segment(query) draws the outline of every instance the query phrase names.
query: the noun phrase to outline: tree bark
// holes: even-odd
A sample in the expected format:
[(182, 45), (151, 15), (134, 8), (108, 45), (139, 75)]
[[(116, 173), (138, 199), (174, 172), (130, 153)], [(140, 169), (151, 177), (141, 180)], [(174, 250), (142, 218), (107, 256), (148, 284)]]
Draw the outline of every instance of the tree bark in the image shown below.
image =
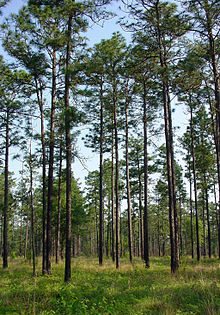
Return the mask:
[(61, 193), (62, 175), (62, 143), (60, 143), (60, 156), (59, 160), (60, 160), (59, 168), (59, 172), (58, 195), (58, 206), (57, 223), (57, 230), (56, 247), (56, 263), (59, 264), (59, 260), (60, 244), (60, 229), (61, 211)]
[(192, 197), (192, 180), (191, 175), (190, 162), (189, 165), (189, 176), (190, 192), (190, 214), (191, 222), (190, 226), (191, 230), (191, 254), (193, 260), (194, 257), (194, 248), (193, 231), (193, 214)]
[(48, 197), (47, 218), (47, 273), (50, 274), (51, 272), (51, 264), (52, 236), (52, 230), (51, 232), (52, 227), (51, 224), (52, 214), (53, 208), (52, 210), (53, 194), (53, 174), (54, 152), (54, 141), (55, 119), (55, 113), (56, 81), (56, 51), (57, 50), (53, 49), (52, 60), (52, 85), (51, 106), (50, 128), (49, 155), (49, 164), (48, 185)]
[(99, 184), (100, 184), (99, 191), (99, 199), (100, 197), (99, 204), (99, 265), (101, 266), (103, 263), (103, 137), (104, 139), (103, 130), (103, 123), (104, 125), (103, 118), (103, 105), (104, 107), (103, 100), (103, 87), (101, 83), (100, 90), (100, 165)]
[(36, 276), (35, 265), (35, 237), (34, 220), (34, 213), (33, 196), (33, 166), (31, 145), (30, 143), (30, 166), (29, 164), (30, 170), (30, 198), (31, 216), (31, 236), (32, 252), (33, 270), (33, 276)]
[(147, 113), (146, 94), (147, 94), (146, 89), (146, 83), (144, 79), (143, 86), (144, 90), (143, 99), (143, 122), (144, 142), (144, 255), (145, 267), (148, 268), (150, 267), (149, 258), (149, 249), (148, 230), (148, 150), (147, 145), (148, 147), (147, 128)]
[(67, 33), (68, 39), (67, 43), (66, 52), (65, 71), (66, 69), (65, 78), (65, 94), (64, 98), (65, 106), (65, 121), (66, 143), (66, 243), (65, 264), (65, 275), (64, 279), (66, 282), (71, 280), (71, 128), (70, 124), (69, 105), (70, 80), (69, 73), (70, 58), (71, 44), (71, 39), (72, 25), (73, 15), (70, 15), (68, 22), (68, 29)]
[(38, 103), (40, 112), (41, 122), (41, 136), (42, 156), (42, 178), (43, 182), (42, 197), (42, 207), (43, 205), (42, 214), (42, 243), (43, 247), (42, 254), (42, 274), (45, 274), (47, 270), (47, 263), (48, 259), (47, 254), (47, 239), (46, 235), (47, 235), (46, 214), (46, 150), (45, 141), (44, 122), (43, 101), (43, 93), (41, 85), (39, 88), (38, 80), (35, 76), (35, 84), (37, 96)]
[(208, 231), (208, 253), (210, 259), (211, 257), (211, 233), (210, 222), (209, 209), (208, 192), (207, 186), (206, 177), (204, 177), (205, 181), (205, 187), (206, 185), (205, 192), (206, 208), (207, 221)]
[(191, 149), (193, 172), (194, 189), (195, 207), (196, 225), (196, 230), (197, 248), (197, 259), (199, 262), (200, 258), (200, 248), (199, 233), (199, 229), (198, 212), (198, 208), (197, 193), (197, 189), (196, 170), (196, 166), (194, 148), (194, 137), (193, 118), (193, 111), (191, 103), (190, 106), (190, 124), (191, 142)]
[(141, 177), (141, 173), (139, 157), (139, 153), (137, 150), (137, 159), (138, 177), (138, 184), (139, 190), (138, 188), (139, 194), (139, 212), (140, 230), (140, 244), (141, 258), (144, 259), (144, 237), (143, 220), (142, 202), (142, 188)]
[[(127, 195), (127, 199), (128, 223), (128, 237), (129, 251), (129, 255), (130, 263), (133, 264), (133, 248), (132, 229), (131, 209), (131, 202), (130, 187), (130, 183), (129, 164), (129, 143), (128, 124), (128, 109), (129, 101), (128, 92), (127, 90), (126, 92), (127, 96), (126, 94), (125, 111), (125, 123), (126, 143), (126, 183)], [(128, 90), (128, 86), (127, 89)]]
[(209, 11), (208, 6), (205, 6), (206, 20), (208, 35), (210, 50), (212, 66), (214, 80), (215, 102), (216, 127), (216, 152), (217, 160), (218, 182), (219, 190), (218, 201), (218, 219), (219, 217), (218, 224), (218, 255), (220, 260), (220, 78), (218, 70), (218, 59), (216, 55), (215, 39), (214, 38), (212, 28), (212, 23), (211, 19), (209, 15)]
[(163, 70), (164, 74), (162, 74), (162, 90), (164, 110), (165, 133), (166, 145), (167, 170), (168, 180), (169, 202), (169, 211), (170, 233), (171, 257), (171, 272), (174, 273), (178, 270), (179, 264), (179, 251), (178, 228), (178, 219), (176, 205), (176, 199), (175, 176), (174, 162), (173, 141), (172, 123), (171, 108), (171, 104), (169, 90), (169, 84), (168, 80), (166, 76), (166, 72), (168, 68), (166, 59), (167, 53), (164, 46), (162, 42), (161, 28), (160, 23), (159, 1), (157, 1), (155, 5), (157, 22), (157, 33), (159, 50), (160, 60), (160, 65)]
[(8, 185), (9, 169), (9, 121), (10, 111), (8, 106), (7, 108), (6, 117), (6, 121), (5, 146), (5, 168), (4, 177), (5, 181), (4, 186), (4, 220), (3, 239), (3, 268), (7, 268), (8, 266), (8, 193), (9, 189)]
[(111, 198), (112, 204), (111, 202), (112, 216), (112, 252), (112, 261), (115, 262), (115, 206), (114, 201), (115, 197), (114, 190), (114, 131), (112, 127), (112, 145), (111, 152), (112, 150), (111, 158), (112, 162), (111, 160)]
[(113, 71), (113, 106), (114, 122), (115, 150), (115, 196), (116, 216), (116, 269), (120, 268), (120, 227), (119, 208), (119, 163), (118, 142), (118, 137), (117, 116), (117, 107), (116, 82), (114, 70)]

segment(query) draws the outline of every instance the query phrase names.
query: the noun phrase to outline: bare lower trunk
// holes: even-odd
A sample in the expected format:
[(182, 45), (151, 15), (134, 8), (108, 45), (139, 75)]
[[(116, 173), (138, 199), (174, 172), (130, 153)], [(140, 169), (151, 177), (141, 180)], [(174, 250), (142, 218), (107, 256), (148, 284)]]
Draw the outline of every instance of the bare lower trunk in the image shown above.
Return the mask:
[(129, 144), (128, 125), (128, 105), (129, 101), (128, 99), (128, 95), (126, 95), (125, 113), (125, 117), (126, 141), (126, 182), (127, 196), (128, 224), (128, 237), (129, 251), (129, 255), (130, 263), (133, 264), (133, 247), (132, 232), (132, 228), (131, 209), (131, 202), (130, 187), (130, 183), (129, 164)]
[[(209, 208), (208, 194), (208, 190), (206, 186), (205, 192), (206, 208), (207, 221), (208, 233), (208, 253), (210, 259), (211, 257), (211, 232), (210, 223)], [(206, 179), (205, 177), (205, 181), (206, 183)]]
[(47, 235), (46, 214), (46, 152), (45, 139), (44, 124), (44, 120), (43, 99), (43, 89), (41, 85), (39, 88), (39, 84), (37, 78), (35, 78), (35, 84), (37, 96), (38, 103), (40, 111), (41, 123), (41, 136), (42, 156), (42, 178), (43, 182), (42, 197), (42, 204), (43, 208), (42, 213), (42, 243), (43, 247), (42, 254), (42, 274), (45, 274), (47, 269), (47, 240), (46, 235)]
[(112, 167), (111, 172), (111, 197), (112, 219), (112, 254), (112, 261), (115, 262), (115, 214), (114, 195), (114, 132), (112, 128), (112, 159), (111, 163)]
[(33, 269), (33, 273), (34, 277), (36, 275), (35, 266), (35, 236), (34, 219), (34, 213), (33, 196), (33, 179), (32, 158), (31, 147), (30, 149), (30, 156), (31, 160), (30, 163), (30, 197), (31, 215), (31, 235), (32, 253)]
[(190, 223), (191, 231), (191, 250), (192, 260), (194, 257), (194, 247), (193, 232), (193, 214), (192, 199), (192, 180), (191, 175), (190, 164), (189, 167), (189, 175), (190, 191), (190, 208), (191, 224)]
[(71, 134), (70, 117), (68, 112), (69, 110), (69, 104), (70, 82), (70, 77), (69, 71), (70, 59), (71, 43), (71, 39), (72, 25), (73, 15), (70, 15), (68, 22), (68, 33), (67, 31), (68, 38), (66, 50), (66, 63), (65, 68), (66, 72), (65, 77), (65, 95), (64, 99), (65, 103), (65, 121), (66, 143), (66, 242), (65, 265), (65, 276), (64, 278), (66, 282), (71, 280)]
[(99, 199), (100, 197), (99, 204), (99, 265), (101, 266), (103, 263), (103, 122), (104, 124), (103, 119), (103, 88), (101, 83), (100, 96), (100, 143), (100, 165), (99, 184), (100, 184), (99, 191)]
[(53, 174), (54, 152), (54, 140), (55, 118), (55, 107), (56, 85), (56, 51), (54, 48), (53, 52), (52, 63), (52, 87), (51, 108), (50, 129), (50, 133), (49, 154), (49, 163), (48, 184), (48, 197), (47, 218), (47, 273), (50, 274), (51, 272), (51, 261), (52, 239), (52, 228), (51, 223), (52, 217), (53, 189)]
[(119, 162), (118, 143), (118, 136), (117, 117), (117, 102), (116, 91), (116, 87), (115, 76), (114, 78), (113, 89), (113, 93), (114, 121), (114, 126), (115, 146), (115, 196), (116, 216), (116, 269), (120, 268), (120, 227), (119, 208)]
[(59, 174), (58, 192), (58, 206), (57, 223), (57, 230), (56, 247), (56, 263), (59, 264), (59, 260), (60, 244), (60, 229), (61, 211), (61, 193), (62, 175), (62, 144), (60, 144), (60, 157)]
[(197, 192), (197, 188), (196, 171), (196, 167), (194, 149), (194, 138), (193, 119), (193, 114), (192, 107), (190, 104), (190, 114), (191, 116), (190, 121), (191, 139), (191, 152), (193, 163), (193, 171), (194, 189), (195, 207), (196, 225), (196, 230), (197, 248), (197, 259), (199, 262), (200, 258), (200, 249), (199, 232), (199, 228), (198, 213), (198, 209)]
[(143, 116), (144, 146), (144, 254), (145, 268), (149, 268), (150, 265), (149, 260), (149, 250), (148, 229), (148, 150), (147, 145), (148, 147), (147, 128), (147, 114), (146, 93), (146, 83), (144, 80), (143, 85), (144, 85), (143, 106)]
[(6, 141), (5, 146), (5, 168), (4, 177), (5, 181), (4, 186), (4, 219), (3, 238), (3, 268), (7, 268), (8, 266), (8, 192), (9, 188), (8, 186), (9, 166), (9, 108), (7, 109), (6, 118), (6, 132), (5, 137)]

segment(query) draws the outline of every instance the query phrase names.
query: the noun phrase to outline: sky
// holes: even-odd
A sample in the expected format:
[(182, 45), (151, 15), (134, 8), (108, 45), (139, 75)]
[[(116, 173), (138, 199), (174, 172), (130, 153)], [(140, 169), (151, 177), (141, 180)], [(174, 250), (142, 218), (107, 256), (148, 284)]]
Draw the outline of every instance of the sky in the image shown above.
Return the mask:
[[(109, 10), (115, 12), (117, 16), (105, 22), (103, 26), (94, 24), (88, 30), (85, 35), (89, 40), (89, 46), (93, 46), (94, 44), (99, 42), (103, 39), (111, 38), (113, 32), (120, 31), (124, 36), (129, 43), (131, 34), (123, 31), (120, 26), (117, 22), (120, 16), (123, 16), (123, 12), (119, 11), (119, 2), (114, 0), (110, 6), (108, 6)], [(99, 158), (97, 153), (94, 153), (89, 149), (85, 147), (83, 141), (79, 139), (77, 146), (79, 153), (79, 155), (83, 157), (84, 162), (83, 164), (76, 158), (72, 168), (75, 177), (79, 179), (82, 184), (82, 188), (84, 188), (84, 177), (88, 175), (88, 170), (92, 171), (98, 169)], [(0, 18), (0, 24), (5, 19), (3, 18), (11, 13), (16, 13), (22, 6), (26, 4), (27, 0), (11, 0), (5, 8), (3, 8), (3, 14)], [(177, 126), (181, 124), (181, 130), (178, 131), (178, 134), (183, 132), (186, 127), (186, 117), (181, 107), (182, 106), (175, 106), (175, 112), (173, 118), (173, 126)], [(16, 177), (18, 174), (18, 172), (21, 168), (21, 163), (17, 161), (11, 160), (10, 165), (10, 170), (15, 172)], [(3, 51), (0, 46), (0, 54), (4, 55), (5, 58), (8, 58)], [(11, 157), (15, 153), (16, 149), (11, 149)], [(83, 126), (83, 134), (85, 135), (86, 131)]]

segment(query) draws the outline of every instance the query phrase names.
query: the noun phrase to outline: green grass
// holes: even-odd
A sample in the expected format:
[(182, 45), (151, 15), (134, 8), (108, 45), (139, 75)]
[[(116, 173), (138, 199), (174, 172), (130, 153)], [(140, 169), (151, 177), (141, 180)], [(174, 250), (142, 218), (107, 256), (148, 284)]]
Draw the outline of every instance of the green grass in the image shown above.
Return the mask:
[(0, 314), (59, 314), (121, 314), (125, 315), (132, 314), (205, 314), (220, 314), (220, 265), (217, 259), (210, 260), (206, 259), (199, 263), (186, 258), (182, 259), (178, 274), (174, 276), (170, 274), (169, 258), (151, 258), (151, 269), (145, 269), (142, 262), (137, 258), (133, 268), (126, 260), (122, 259), (120, 270), (116, 270), (111, 260), (105, 260), (103, 267), (98, 267), (98, 259), (88, 258), (76, 258), (72, 260), (72, 279), (70, 283), (64, 283), (64, 264), (57, 265), (53, 264), (51, 276), (41, 276), (41, 264), (38, 260), (37, 269), (37, 276), (33, 279), (31, 265), (17, 258), (11, 261), (8, 269), (0, 268)]

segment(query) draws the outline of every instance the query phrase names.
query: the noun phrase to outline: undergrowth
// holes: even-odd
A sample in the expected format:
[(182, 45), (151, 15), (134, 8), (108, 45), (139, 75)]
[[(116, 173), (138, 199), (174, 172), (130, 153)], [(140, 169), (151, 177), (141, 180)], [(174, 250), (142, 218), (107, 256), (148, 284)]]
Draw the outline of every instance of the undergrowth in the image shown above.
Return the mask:
[(0, 268), (0, 314), (42, 314), (46, 315), (53, 314), (77, 314), (136, 314), (202, 314), (207, 315), (220, 314), (220, 267), (218, 259), (203, 260), (199, 263), (188, 258), (183, 258), (177, 275), (170, 275), (169, 257), (161, 258), (151, 258), (151, 267), (147, 270), (139, 259), (135, 260), (134, 267), (129, 264), (127, 260), (122, 260), (120, 270), (116, 270), (110, 259), (106, 259), (102, 267), (98, 265), (98, 259), (81, 257), (72, 259), (72, 278), (70, 283), (64, 283), (64, 264), (57, 265), (53, 264), (52, 275), (41, 276), (41, 264), (39, 259), (37, 266), (37, 276), (33, 278), (30, 264), (19, 259), (11, 261), (8, 269)]

